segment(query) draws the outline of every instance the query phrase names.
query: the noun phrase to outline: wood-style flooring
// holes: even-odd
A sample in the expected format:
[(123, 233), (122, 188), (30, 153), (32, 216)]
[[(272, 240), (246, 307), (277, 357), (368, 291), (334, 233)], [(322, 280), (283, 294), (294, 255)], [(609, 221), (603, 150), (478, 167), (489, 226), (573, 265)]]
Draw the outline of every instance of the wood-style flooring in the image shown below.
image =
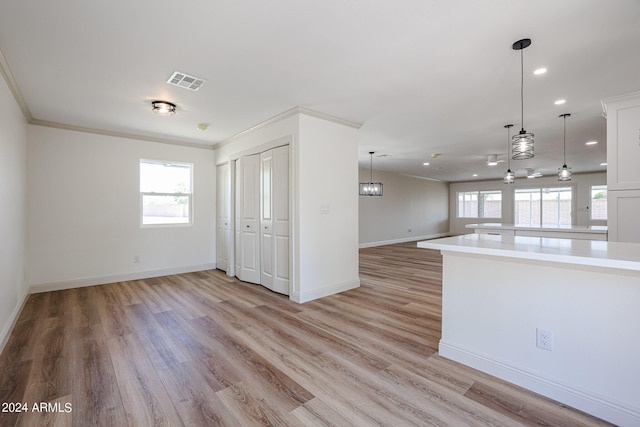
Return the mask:
[(517, 426), (594, 426), (606, 423), (558, 403), (443, 358), (436, 354), (441, 322), (441, 258), (438, 252), (416, 248), (415, 242), (360, 250), (361, 288), (300, 305), (257, 285), (240, 282), (220, 271), (209, 271), (30, 295), (0, 359), (0, 403), (27, 403), (28, 412), (0, 412), (0, 426), (244, 426), (263, 425), (286, 426)]

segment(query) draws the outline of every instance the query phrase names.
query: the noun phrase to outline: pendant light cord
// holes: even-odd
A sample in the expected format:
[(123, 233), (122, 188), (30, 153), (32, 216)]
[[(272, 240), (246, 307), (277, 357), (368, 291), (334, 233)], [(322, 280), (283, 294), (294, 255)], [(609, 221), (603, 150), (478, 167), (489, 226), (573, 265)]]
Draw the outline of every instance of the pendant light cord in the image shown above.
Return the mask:
[(522, 133), (524, 133), (524, 111), (523, 113), (524, 108), (523, 95), (524, 91), (523, 87), (524, 87), (523, 66), (523, 52), (524, 48), (520, 48), (521, 56), (521, 117), (522, 129)]
[(370, 183), (373, 183), (372, 174), (372, 160), (373, 152), (370, 152)]
[(563, 165), (566, 166), (566, 115), (563, 115)]

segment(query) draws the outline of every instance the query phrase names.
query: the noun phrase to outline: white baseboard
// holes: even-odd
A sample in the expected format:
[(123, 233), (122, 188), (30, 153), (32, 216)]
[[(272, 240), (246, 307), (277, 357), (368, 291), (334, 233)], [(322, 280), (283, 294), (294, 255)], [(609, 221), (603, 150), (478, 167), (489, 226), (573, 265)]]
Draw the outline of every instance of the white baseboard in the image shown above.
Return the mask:
[(507, 381), (560, 402), (620, 426), (640, 426), (640, 408), (632, 408), (618, 402), (613, 401), (603, 396), (597, 395), (540, 375), (478, 353), (466, 348), (442, 341), (439, 344), (439, 354), (443, 357), (450, 359)]
[(340, 283), (307, 292), (294, 291), (290, 297), (291, 300), (298, 303), (302, 303), (349, 290), (357, 288), (360, 286), (360, 282), (359, 278), (354, 280)]
[(78, 279), (56, 282), (32, 284), (30, 288), (30, 293), (36, 293), (61, 290), (70, 289), (81, 287), (99, 285), (118, 282), (144, 279), (163, 276), (201, 271), (205, 270), (216, 269), (216, 263), (202, 264), (171, 268), (112, 275)]
[(450, 233), (439, 233), (427, 235), (419, 236), (414, 236), (403, 238), (383, 241), (364, 243), (359, 244), (359, 248), (365, 248), (381, 246), (393, 244), (409, 242), (421, 240), (427, 240), (437, 238), (446, 237), (450, 236)]
[(7, 343), (11, 333), (26, 302), (29, 296), (28, 289), (25, 289), (14, 309), (10, 315), (6, 323), (0, 332), (0, 354), (3, 350)]

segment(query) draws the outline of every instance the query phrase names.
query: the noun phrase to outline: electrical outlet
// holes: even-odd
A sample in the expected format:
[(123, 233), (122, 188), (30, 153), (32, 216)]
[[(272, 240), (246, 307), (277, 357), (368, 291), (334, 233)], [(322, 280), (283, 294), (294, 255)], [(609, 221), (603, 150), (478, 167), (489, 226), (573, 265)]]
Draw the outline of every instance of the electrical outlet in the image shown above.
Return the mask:
[(549, 351), (553, 351), (553, 332), (548, 330), (537, 328), (536, 331), (536, 347)]

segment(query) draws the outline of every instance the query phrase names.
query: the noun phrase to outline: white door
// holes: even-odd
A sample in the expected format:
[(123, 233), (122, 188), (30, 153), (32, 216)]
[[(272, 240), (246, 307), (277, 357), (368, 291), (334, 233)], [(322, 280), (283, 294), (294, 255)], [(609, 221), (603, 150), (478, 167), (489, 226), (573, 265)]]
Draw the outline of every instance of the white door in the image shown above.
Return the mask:
[(241, 157), (239, 164), (239, 180), (236, 184), (239, 190), (237, 199), (239, 215), (239, 221), (237, 221), (237, 234), (239, 238), (236, 242), (236, 255), (240, 257), (235, 262), (240, 265), (236, 273), (238, 278), (243, 281), (260, 284), (260, 238), (259, 229), (260, 207), (260, 174), (260, 158), (259, 154)]
[(217, 166), (216, 201), (216, 267), (221, 270), (227, 272), (229, 267), (229, 226), (230, 220), (229, 216), (230, 206), (229, 163)]
[(261, 276), (262, 285), (274, 291), (289, 295), (289, 168), (288, 145), (261, 153), (260, 157), (261, 165), (261, 265), (262, 269)]
[(261, 215), (260, 219), (261, 267), (261, 284), (266, 287), (273, 290), (273, 257), (272, 257), (274, 242), (272, 232), (272, 227), (273, 223), (272, 216), (273, 209), (272, 196), (272, 176), (273, 170), (272, 166), (273, 160), (273, 150), (269, 150), (260, 154), (260, 209)]
[(290, 295), (289, 286), (290, 281), (289, 277), (290, 247), (290, 221), (289, 216), (290, 212), (289, 201), (289, 146), (274, 148), (272, 158), (272, 209), (273, 213), (272, 228), (273, 239), (274, 243), (272, 248), (273, 268), (273, 284), (271, 289), (277, 292)]

